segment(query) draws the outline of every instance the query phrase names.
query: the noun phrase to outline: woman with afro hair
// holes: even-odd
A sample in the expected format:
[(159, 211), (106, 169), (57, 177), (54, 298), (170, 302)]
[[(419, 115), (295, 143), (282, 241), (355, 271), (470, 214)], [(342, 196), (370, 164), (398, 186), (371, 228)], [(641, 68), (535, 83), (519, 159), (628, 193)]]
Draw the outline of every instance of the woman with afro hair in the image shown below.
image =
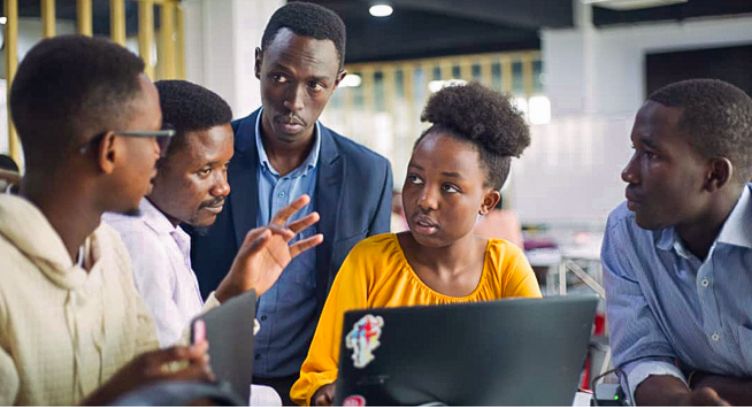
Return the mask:
[(382, 234), (363, 240), (352, 249), (336, 277), (322, 312), (308, 355), (301, 368), (300, 377), (291, 390), (291, 399), (300, 404), (327, 405), (332, 403), (337, 376), (340, 342), (344, 313), (354, 309), (444, 304), (487, 301), (511, 297), (541, 297), (534, 273), (521, 250), (507, 240), (482, 238), (472, 233), (477, 217), (493, 210), (500, 198), (500, 189), (508, 175), (512, 156), (517, 158), (530, 143), (529, 130), (519, 112), (512, 107), (508, 98), (476, 83), (466, 85), (450, 86), (439, 91), (430, 98), (420, 119), (432, 124), (416, 141), (402, 190), (403, 202), (409, 230), (395, 234)]

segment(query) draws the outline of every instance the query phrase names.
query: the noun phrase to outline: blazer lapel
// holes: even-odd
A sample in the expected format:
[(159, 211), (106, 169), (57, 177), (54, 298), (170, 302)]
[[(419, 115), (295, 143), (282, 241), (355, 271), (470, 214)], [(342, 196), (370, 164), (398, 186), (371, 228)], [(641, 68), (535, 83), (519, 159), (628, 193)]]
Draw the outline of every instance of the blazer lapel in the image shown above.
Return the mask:
[(318, 226), (319, 231), (325, 236), (325, 240), (317, 249), (317, 290), (317, 296), (319, 304), (323, 304), (328, 290), (333, 243), (337, 238), (337, 230), (338, 214), (341, 213), (340, 202), (342, 182), (345, 174), (345, 163), (341, 158), (333, 137), (325, 127), (321, 126), (321, 148), (315, 201), (316, 209), (320, 215), (320, 220)]
[(257, 170), (259, 163), (255, 140), (255, 123), (259, 112), (258, 110), (245, 119), (241, 120), (235, 133), (235, 153), (228, 170), (228, 179), (232, 190), (229, 197), (231, 205), (231, 211), (237, 246), (241, 246), (247, 232), (256, 226), (258, 209), (258, 187)]

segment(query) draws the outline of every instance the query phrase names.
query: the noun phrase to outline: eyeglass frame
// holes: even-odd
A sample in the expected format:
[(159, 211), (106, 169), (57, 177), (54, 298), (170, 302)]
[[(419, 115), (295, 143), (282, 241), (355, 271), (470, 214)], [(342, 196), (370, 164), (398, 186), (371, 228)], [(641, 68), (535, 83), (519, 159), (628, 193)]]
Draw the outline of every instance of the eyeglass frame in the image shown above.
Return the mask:
[(85, 154), (87, 150), (93, 145), (99, 144), (106, 134), (111, 132), (115, 135), (128, 137), (147, 138), (151, 138), (167, 140), (164, 144), (164, 148), (160, 143), (160, 156), (164, 156), (172, 138), (175, 136), (176, 132), (174, 129), (153, 130), (155, 131), (144, 130), (122, 131), (105, 131), (98, 134), (83, 145), (78, 150), (80, 154)]

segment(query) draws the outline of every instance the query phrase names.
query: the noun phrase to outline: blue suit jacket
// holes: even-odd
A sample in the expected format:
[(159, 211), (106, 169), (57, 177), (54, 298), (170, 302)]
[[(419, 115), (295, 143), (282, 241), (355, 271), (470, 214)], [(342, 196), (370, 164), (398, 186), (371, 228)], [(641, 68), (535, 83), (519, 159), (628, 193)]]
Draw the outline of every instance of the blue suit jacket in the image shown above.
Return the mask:
[[(387, 159), (321, 125), (321, 145), (317, 173), (317, 184), (313, 201), (320, 216), (317, 230), (324, 235), (324, 242), (316, 248), (316, 294), (318, 309), (322, 308), (331, 284), (344, 259), (354, 245), (365, 237), (389, 231), (390, 224), (392, 188), (393, 183), (390, 164)], [(235, 255), (247, 232), (256, 226), (259, 205), (257, 171), (259, 160), (255, 141), (257, 110), (248, 116), (231, 123), (235, 134), (235, 154), (228, 168), (228, 180), (231, 187), (231, 193), (214, 225), (204, 234), (189, 230), (192, 236), (191, 260), (205, 298), (215, 288), (229, 270)]]

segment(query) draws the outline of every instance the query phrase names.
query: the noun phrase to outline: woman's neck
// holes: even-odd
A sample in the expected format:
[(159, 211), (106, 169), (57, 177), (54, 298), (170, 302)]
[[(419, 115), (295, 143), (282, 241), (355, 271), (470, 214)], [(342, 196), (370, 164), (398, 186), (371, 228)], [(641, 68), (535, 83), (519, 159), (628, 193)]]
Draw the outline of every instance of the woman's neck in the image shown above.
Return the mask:
[(409, 230), (398, 234), (399, 241), (408, 260), (413, 266), (424, 267), (433, 270), (439, 274), (456, 274), (466, 272), (469, 267), (473, 268), (478, 264), (482, 264), (485, 256), (485, 249), (486, 241), (470, 233), (447, 246), (437, 247), (431, 247), (423, 245), (416, 241)]

